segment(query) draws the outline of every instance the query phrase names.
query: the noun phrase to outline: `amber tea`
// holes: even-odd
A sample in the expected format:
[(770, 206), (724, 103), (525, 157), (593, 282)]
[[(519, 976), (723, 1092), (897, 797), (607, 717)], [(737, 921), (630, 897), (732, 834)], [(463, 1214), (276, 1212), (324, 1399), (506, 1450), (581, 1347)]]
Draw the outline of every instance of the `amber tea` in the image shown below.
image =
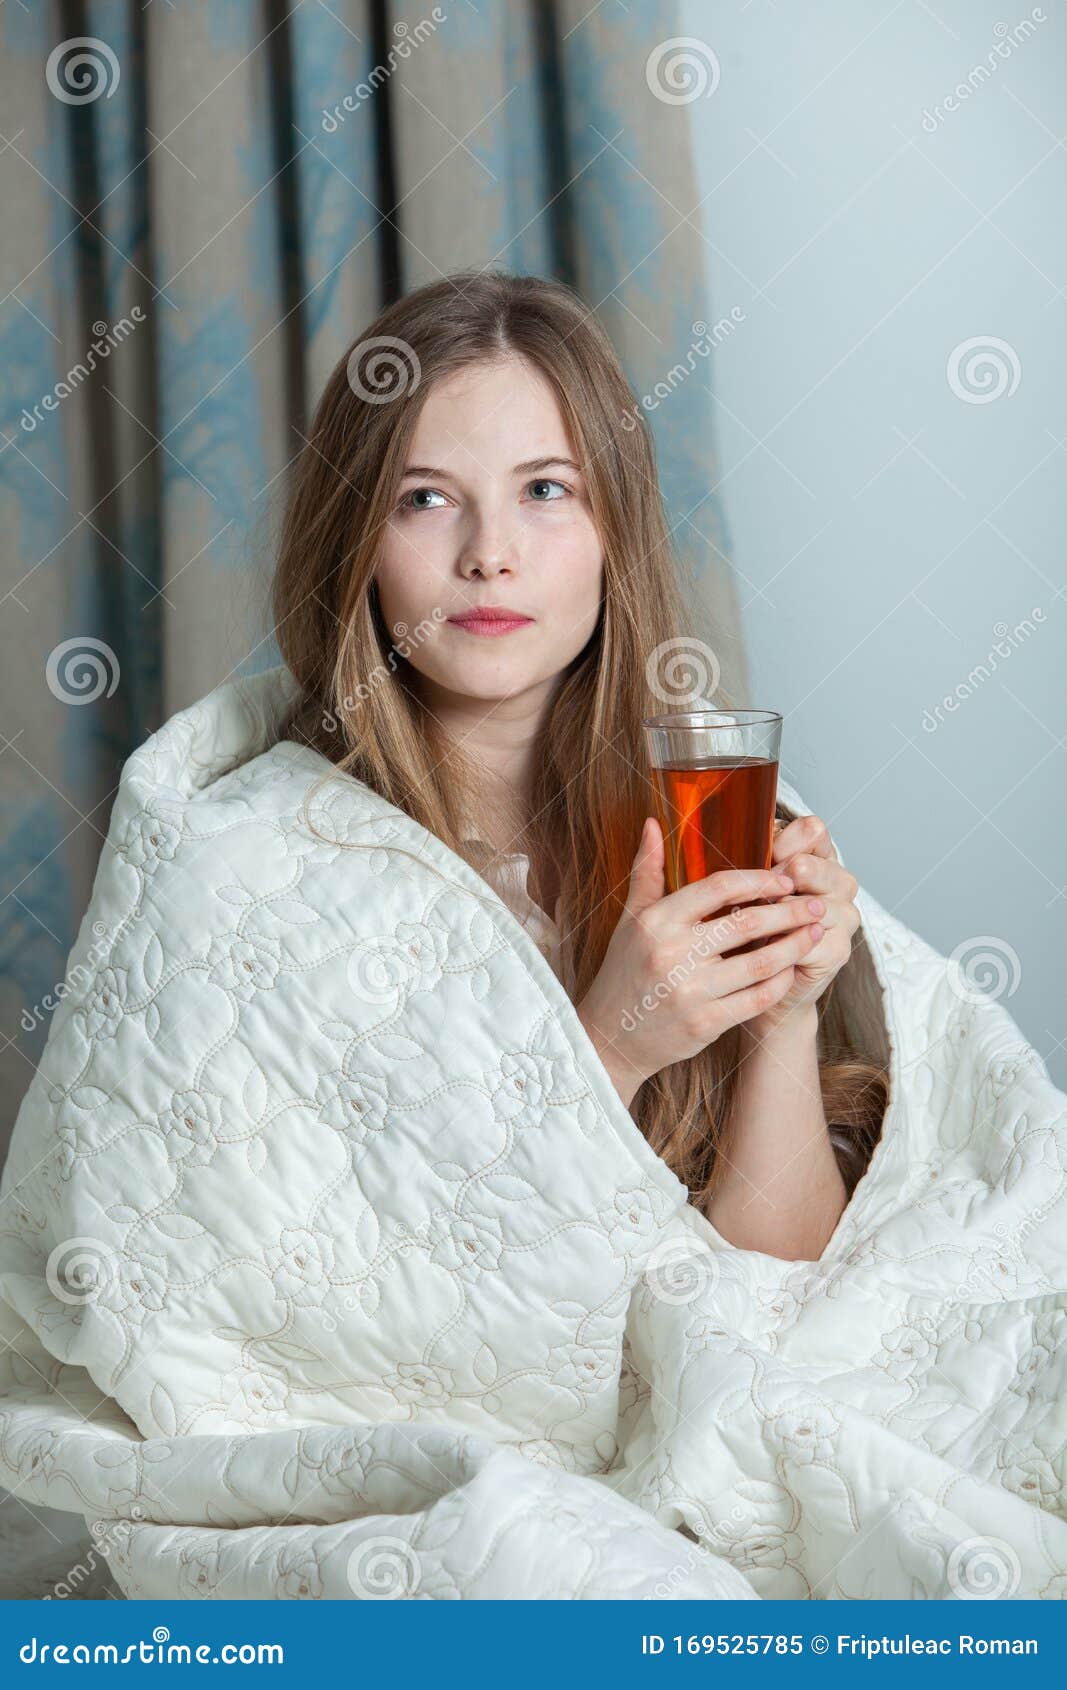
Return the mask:
[[(666, 885), (670, 892), (712, 873), (730, 868), (767, 869), (771, 867), (782, 716), (773, 710), (689, 711), (647, 719), (644, 723), (655, 804), (664, 837)], [(736, 949), (745, 950), (766, 942), (758, 938)]]
[(777, 762), (755, 757), (739, 759), (721, 758), (711, 762), (654, 767), (651, 773), (666, 850), (665, 875), (670, 891), (724, 868), (770, 868), (778, 768)]

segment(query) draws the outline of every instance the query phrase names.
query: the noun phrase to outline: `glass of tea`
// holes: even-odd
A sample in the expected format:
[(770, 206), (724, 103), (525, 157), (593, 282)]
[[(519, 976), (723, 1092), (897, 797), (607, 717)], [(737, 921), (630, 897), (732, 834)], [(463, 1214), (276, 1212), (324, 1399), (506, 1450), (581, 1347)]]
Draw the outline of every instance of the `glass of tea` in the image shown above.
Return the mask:
[(644, 724), (655, 803), (664, 838), (666, 881), (671, 891), (724, 868), (765, 869), (771, 868), (782, 715), (769, 709), (695, 710), (647, 718)]

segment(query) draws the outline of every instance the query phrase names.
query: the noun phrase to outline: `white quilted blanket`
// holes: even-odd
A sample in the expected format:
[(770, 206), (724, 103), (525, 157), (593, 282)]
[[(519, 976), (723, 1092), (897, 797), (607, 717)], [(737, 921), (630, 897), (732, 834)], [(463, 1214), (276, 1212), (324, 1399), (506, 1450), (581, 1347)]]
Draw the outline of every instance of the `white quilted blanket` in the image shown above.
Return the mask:
[(891, 1043), (892, 1098), (881, 1143), (821, 1260), (798, 1264), (731, 1248), (696, 1212), (616, 1096), (558, 979), (510, 912), (472, 868), (401, 812), (353, 780), (316, 784), (329, 767), (310, 750), (272, 738), (289, 677), (275, 671), (225, 686), (170, 722), (127, 762), (90, 906), (77, 939), (41, 1066), (22, 1104), (0, 1194), (0, 1482), (31, 1503), (83, 1513), (124, 1592), (136, 1597), (861, 1597), (1067, 1594), (1064, 1506), (1064, 1240), (1067, 1103), (1005, 1009), (861, 891), (858, 900)]

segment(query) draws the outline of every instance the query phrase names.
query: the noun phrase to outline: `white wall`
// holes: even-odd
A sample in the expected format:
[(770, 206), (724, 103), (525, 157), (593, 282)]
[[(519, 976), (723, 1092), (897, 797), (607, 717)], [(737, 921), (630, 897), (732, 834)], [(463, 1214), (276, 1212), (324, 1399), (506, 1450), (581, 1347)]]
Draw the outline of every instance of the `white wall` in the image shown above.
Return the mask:
[[(1064, 1088), (1067, 1082), (1067, 914), (1067, 602), (1064, 539), (1067, 526), (1067, 146), (1067, 14), (1062, 0), (1029, 11), (982, 0), (808, 0), (794, 6), (762, 0), (712, 7), (682, 0), (680, 27), (715, 53), (721, 76), (713, 92), (692, 102), (714, 321), (738, 304), (746, 314), (708, 361), (718, 405), (721, 495), (740, 584), (753, 679), (751, 704), (784, 711), (783, 774), (828, 822), (855, 874), (883, 904), (947, 955), (962, 945), (961, 964), (991, 949), (993, 971), (973, 970), (1002, 1000)], [(994, 355), (1015, 391), (973, 403), (952, 389), (946, 365), (962, 342), (993, 337), (1008, 344)], [(1008, 51), (947, 110), (945, 99), (1001, 41)], [(1012, 39), (1025, 18), (1033, 36)]]

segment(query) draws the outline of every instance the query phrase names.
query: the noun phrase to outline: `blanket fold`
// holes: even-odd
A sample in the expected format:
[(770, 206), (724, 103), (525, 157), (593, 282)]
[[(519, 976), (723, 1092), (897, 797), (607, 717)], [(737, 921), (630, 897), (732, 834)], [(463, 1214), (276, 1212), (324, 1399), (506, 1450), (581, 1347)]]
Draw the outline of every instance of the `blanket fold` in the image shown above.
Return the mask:
[[(862, 891), (851, 984), (891, 1070), (891, 1099), (880, 1143), (820, 1261), (800, 1264), (731, 1248), (696, 1210), (619, 1100), (560, 982), (516, 919), (476, 871), (401, 811), (276, 732), (293, 683), (280, 669), (228, 684), (169, 722), (126, 763), (95, 885), (41, 1063), (20, 1110), (0, 1192), (0, 1482), (29, 1502), (82, 1513), (126, 1595), (172, 1597), (1062, 1596), (1067, 1588), (1064, 1506), (1063, 1245), (1067, 1103), (1003, 1006)], [(784, 782), (778, 791), (792, 815), (808, 808)]]

